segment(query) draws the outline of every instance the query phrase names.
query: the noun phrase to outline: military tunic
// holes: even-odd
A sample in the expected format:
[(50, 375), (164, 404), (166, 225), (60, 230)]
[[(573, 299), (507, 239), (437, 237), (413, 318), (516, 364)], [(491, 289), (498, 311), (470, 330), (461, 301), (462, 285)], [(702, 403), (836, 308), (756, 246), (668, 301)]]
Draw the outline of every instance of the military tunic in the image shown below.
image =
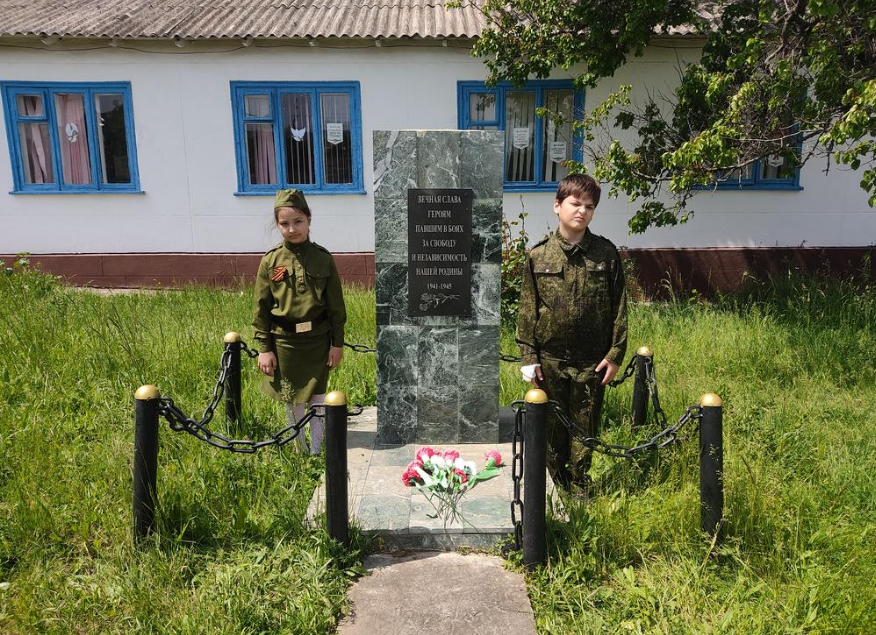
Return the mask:
[[(561, 403), (568, 414), (590, 436), (597, 436), (604, 391), (595, 369), (603, 358), (619, 366), (623, 362), (627, 343), (627, 319), (625, 278), (617, 249), (609, 240), (591, 233), (588, 228), (579, 244), (570, 244), (558, 230), (532, 247), (523, 279), (517, 328), (517, 341), (520, 347), (523, 365), (541, 364), (544, 377), (543, 388), (550, 398)], [(586, 483), (592, 455), (555, 417), (549, 417), (548, 466), (555, 482), (566, 487), (570, 482)]]
[(327, 387), (329, 370), (327, 363), (329, 346), (343, 347), (346, 313), (340, 277), (331, 254), (324, 248), (308, 240), (298, 245), (285, 241), (267, 252), (260, 262), (255, 284), (253, 325), (260, 352), (275, 352), (279, 366), (271, 377), (263, 376), (262, 391), (273, 398), (289, 403), (308, 403), (312, 395), (324, 393)]

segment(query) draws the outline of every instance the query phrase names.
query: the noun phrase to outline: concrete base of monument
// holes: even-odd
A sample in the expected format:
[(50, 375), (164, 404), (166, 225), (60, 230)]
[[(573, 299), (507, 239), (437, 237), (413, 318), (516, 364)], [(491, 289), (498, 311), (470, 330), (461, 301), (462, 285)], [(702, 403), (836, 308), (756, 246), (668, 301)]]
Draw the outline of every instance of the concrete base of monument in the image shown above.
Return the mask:
[[(510, 463), (512, 458), (511, 443), (432, 445), (436, 450), (457, 449), (464, 458), (482, 465), (485, 451), (497, 449), (508, 464), (499, 476), (479, 484), (464, 496), (461, 504), (464, 521), (445, 524), (442, 520), (428, 517), (435, 511), (427, 499), (415, 489), (403, 485), (401, 477), (405, 467), (414, 457), (417, 445), (376, 445), (376, 407), (364, 409), (362, 414), (349, 420), (348, 431), (348, 490), (351, 521), (365, 533), (380, 536), (384, 549), (424, 549), (453, 550), (460, 547), (491, 548), (512, 535), (511, 503), (513, 492)], [(325, 511), (325, 489), (324, 479), (313, 495), (308, 512), (308, 523), (319, 524)], [(558, 497), (553, 493), (553, 485), (548, 474), (547, 487), (555, 515), (562, 514)]]

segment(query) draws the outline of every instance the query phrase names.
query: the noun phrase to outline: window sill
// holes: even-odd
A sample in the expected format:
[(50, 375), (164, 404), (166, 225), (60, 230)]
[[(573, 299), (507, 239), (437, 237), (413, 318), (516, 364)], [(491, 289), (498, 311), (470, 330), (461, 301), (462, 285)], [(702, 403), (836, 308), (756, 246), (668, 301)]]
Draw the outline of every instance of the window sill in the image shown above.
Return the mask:
[[(366, 189), (357, 189), (353, 190), (302, 190), (303, 193), (308, 196), (315, 195), (363, 195), (367, 194)], [(272, 190), (268, 191), (237, 191), (232, 194), (235, 196), (241, 197), (256, 196), (268, 196), (272, 197), (276, 196), (277, 190)]]
[(14, 190), (7, 193), (11, 195), (102, 195), (141, 195), (147, 193), (142, 190)]
[(737, 192), (741, 191), (745, 192), (760, 191), (788, 191), (795, 192), (804, 190), (803, 186), (792, 184), (746, 184), (740, 185), (726, 184), (716, 186), (699, 186), (695, 188), (700, 191), (723, 192), (727, 192), (732, 191)]
[(555, 192), (558, 186), (558, 182), (553, 184), (541, 185), (534, 185), (512, 186), (505, 184), (503, 186), (503, 193), (525, 193), (548, 192)]

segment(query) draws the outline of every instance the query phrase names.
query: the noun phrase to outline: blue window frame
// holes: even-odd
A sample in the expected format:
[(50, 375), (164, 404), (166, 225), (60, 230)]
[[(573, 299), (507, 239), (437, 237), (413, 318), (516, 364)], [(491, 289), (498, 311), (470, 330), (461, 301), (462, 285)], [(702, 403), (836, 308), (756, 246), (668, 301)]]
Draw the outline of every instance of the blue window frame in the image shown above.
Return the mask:
[(131, 193), (140, 191), (130, 82), (0, 82), (13, 175), (14, 193), (31, 194)]
[(741, 169), (735, 170), (726, 179), (717, 181), (716, 185), (719, 190), (779, 190), (794, 191), (803, 189), (800, 185), (800, 169), (789, 165), (791, 164), (777, 155), (774, 161), (772, 157), (755, 161)]
[(230, 83), (234, 118), (235, 148), (238, 179), (238, 195), (273, 195), (278, 188), (297, 187), (308, 193), (336, 194), (363, 193), (360, 91), (359, 82), (251, 82), (238, 81)]
[[(487, 87), (483, 81), (458, 81), (458, 125), (460, 129), (487, 130), (501, 130), (505, 132), (504, 187), (505, 191), (533, 191), (554, 190), (557, 184), (569, 171), (561, 163), (567, 160), (580, 162), (582, 158), (581, 136), (573, 134), (571, 120), (583, 112), (584, 93), (573, 89), (571, 80), (534, 80), (521, 87), (515, 87), (508, 83), (502, 83), (494, 87)], [(537, 110), (544, 107), (553, 112), (562, 112), (565, 122), (557, 127), (552, 119), (538, 116)]]

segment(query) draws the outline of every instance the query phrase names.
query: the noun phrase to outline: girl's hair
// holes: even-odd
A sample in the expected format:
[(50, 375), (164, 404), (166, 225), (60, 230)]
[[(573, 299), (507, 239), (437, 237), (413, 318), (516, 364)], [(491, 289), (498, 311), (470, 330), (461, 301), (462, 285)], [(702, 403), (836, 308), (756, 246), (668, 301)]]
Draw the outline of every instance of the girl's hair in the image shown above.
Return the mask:
[(292, 209), (301, 213), (311, 220), (311, 213), (310, 209), (287, 206), (289, 207), (280, 207), (274, 209), (274, 220), (277, 225), (279, 221), (278, 216), (280, 209)]
[(559, 183), (556, 195), (556, 200), (560, 203), (568, 197), (573, 196), (579, 198), (583, 195), (588, 195), (593, 201), (594, 205), (598, 205), (601, 193), (601, 188), (594, 178), (589, 175), (583, 174), (570, 174)]

